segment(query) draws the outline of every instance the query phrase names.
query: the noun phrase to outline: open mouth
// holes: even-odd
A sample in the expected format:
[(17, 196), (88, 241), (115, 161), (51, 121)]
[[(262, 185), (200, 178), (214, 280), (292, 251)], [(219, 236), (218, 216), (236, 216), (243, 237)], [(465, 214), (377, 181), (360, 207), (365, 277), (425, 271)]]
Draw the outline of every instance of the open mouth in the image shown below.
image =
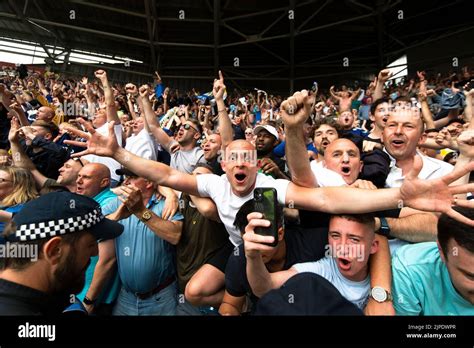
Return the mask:
[(324, 147), (326, 147), (331, 143), (327, 140), (323, 140), (321, 143), (321, 145)]
[(240, 184), (244, 182), (245, 181), (246, 175), (242, 173), (237, 173), (239, 174), (235, 174), (235, 178), (237, 182), (238, 183)]
[(343, 258), (338, 258), (337, 260), (339, 268), (346, 271), (350, 269), (351, 267), (351, 261), (347, 259)]
[(395, 139), (394, 141), (393, 139), (391, 143), (393, 143), (391, 144), (397, 147), (401, 146), (405, 143), (404, 142), (403, 140)]
[(388, 117), (383, 117), (382, 120), (385, 125), (386, 121), (387, 123)]
[(341, 167), (341, 169), (342, 173), (347, 175), (350, 174), (351, 170), (352, 169), (348, 166), (345, 166)]

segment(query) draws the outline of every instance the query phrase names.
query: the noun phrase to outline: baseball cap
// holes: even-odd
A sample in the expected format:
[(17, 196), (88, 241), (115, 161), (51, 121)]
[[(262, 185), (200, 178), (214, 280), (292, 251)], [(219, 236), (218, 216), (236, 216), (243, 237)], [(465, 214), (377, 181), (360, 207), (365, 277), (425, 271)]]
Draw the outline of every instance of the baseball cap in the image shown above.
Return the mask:
[(122, 168), (116, 170), (115, 173), (118, 175), (123, 176), (121, 175), (132, 177), (137, 177), (139, 176), (127, 168), (126, 167), (122, 167)]
[(314, 273), (304, 272), (291, 277), (281, 288), (272, 290), (259, 299), (256, 308), (255, 315), (363, 315), (362, 311), (356, 306), (341, 295), (339, 291), (326, 279)]
[(103, 214), (100, 206), (96, 201), (91, 198), (66, 191), (48, 193), (34, 200), (28, 202), (23, 206), (22, 210), (14, 215), (12, 220), (15, 225), (15, 231), (5, 238), (11, 242), (24, 242), (48, 238), (87, 230), (88, 232), (92, 233), (97, 240), (103, 240), (117, 238), (123, 231), (123, 226), (117, 222), (107, 219)]
[(263, 129), (264, 129), (267, 131), (277, 139), (278, 139), (279, 136), (277, 131), (276, 128), (270, 125), (259, 125), (255, 127), (253, 132), (255, 136), (256, 135)]

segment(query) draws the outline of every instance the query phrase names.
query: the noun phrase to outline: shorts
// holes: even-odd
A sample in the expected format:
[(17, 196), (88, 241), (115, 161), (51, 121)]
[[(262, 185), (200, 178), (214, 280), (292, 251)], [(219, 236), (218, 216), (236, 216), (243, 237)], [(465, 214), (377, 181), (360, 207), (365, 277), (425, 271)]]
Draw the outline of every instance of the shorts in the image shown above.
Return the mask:
[(228, 261), (229, 257), (235, 248), (233, 244), (228, 240), (224, 246), (212, 257), (206, 262), (206, 264), (210, 264), (218, 269), (223, 273), (225, 273), (226, 266)]

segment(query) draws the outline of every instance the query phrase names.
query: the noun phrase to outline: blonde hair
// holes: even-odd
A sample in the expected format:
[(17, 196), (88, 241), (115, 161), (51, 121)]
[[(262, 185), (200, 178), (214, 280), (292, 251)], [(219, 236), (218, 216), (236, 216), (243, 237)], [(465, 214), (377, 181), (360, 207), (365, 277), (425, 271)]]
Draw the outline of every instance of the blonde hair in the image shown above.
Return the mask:
[(25, 203), (38, 197), (38, 193), (36, 188), (34, 179), (31, 173), (23, 168), (13, 167), (0, 167), (0, 171), (1, 170), (9, 174), (12, 180), (13, 192), (7, 196), (2, 200), (0, 204), (5, 207), (12, 206)]

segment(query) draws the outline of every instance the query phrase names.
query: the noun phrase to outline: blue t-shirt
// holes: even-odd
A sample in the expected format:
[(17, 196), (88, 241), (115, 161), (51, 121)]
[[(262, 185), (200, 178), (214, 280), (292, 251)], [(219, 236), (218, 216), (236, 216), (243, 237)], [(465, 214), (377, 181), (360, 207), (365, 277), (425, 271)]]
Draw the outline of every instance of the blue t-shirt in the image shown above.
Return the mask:
[[(115, 241), (118, 271), (122, 285), (129, 291), (134, 292), (142, 293), (150, 291), (170, 277), (174, 277), (176, 273), (175, 258), (175, 250), (174, 246), (158, 236), (134, 215), (129, 216), (131, 217), (119, 221), (124, 227), (124, 231)], [(147, 208), (155, 213), (157, 216), (161, 217), (165, 201), (162, 199), (158, 200), (154, 195), (148, 203)], [(104, 210), (115, 211), (121, 203), (118, 198), (111, 201)], [(181, 220), (184, 218), (179, 212), (171, 218), (176, 221)]]
[(426, 242), (400, 247), (392, 260), (392, 264), (393, 282), (392, 286), (393, 292), (393, 302), (397, 315), (474, 315), (474, 305), (465, 300), (456, 290), (453, 285), (447, 268), (442, 260), (436, 242)]
[[(277, 157), (281, 157), (280, 158), (285, 156), (285, 146), (286, 142), (284, 141), (281, 142), (281, 143), (276, 146), (273, 150), (273, 152)], [(312, 151), (317, 154), (318, 152), (316, 148), (314, 146), (313, 142), (311, 142), (307, 144), (306, 147), (308, 151)]]
[[(101, 303), (105, 303), (109, 304), (113, 302), (116, 298), (120, 290), (120, 281), (117, 272), (114, 273), (108, 283), (103, 289), (101, 293), (97, 299), (91, 299), (93, 300), (97, 300), (97, 304)], [(97, 255), (90, 258), (90, 264), (86, 270), (85, 283), (84, 288), (77, 296), (82, 302), (86, 295), (92, 282), (93, 277), (96, 265), (100, 256)], [(92, 198), (101, 205), (103, 215), (108, 215), (114, 212), (115, 210), (110, 211), (104, 208), (109, 202), (117, 197), (109, 188), (102, 190), (98, 195)]]

